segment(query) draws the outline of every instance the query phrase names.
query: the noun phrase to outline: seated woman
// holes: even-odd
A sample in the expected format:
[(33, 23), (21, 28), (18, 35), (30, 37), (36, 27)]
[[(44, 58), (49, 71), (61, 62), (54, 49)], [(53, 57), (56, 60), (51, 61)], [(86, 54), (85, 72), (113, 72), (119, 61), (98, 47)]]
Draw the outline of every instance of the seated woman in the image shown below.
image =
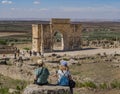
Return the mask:
[(40, 59), (37, 61), (38, 67), (39, 68), (35, 69), (35, 70), (34, 84), (40, 85), (44, 85), (48, 84), (47, 78), (48, 79), (50, 73), (49, 73), (48, 69), (44, 66), (44, 62)]
[(67, 66), (67, 62), (65, 61), (61, 61), (60, 64), (59, 70), (57, 71), (58, 79), (58, 85), (65, 86), (69, 86), (69, 78), (71, 77), (70, 74), (69, 67)]
[(70, 87), (70, 80), (72, 80), (71, 74), (70, 73), (69, 68), (67, 64), (67, 61), (62, 60), (60, 63), (60, 66), (58, 72), (57, 70), (58, 81), (58, 85), (63, 86), (69, 86), (70, 88), (71, 93), (69, 94), (73, 94), (73, 88)]

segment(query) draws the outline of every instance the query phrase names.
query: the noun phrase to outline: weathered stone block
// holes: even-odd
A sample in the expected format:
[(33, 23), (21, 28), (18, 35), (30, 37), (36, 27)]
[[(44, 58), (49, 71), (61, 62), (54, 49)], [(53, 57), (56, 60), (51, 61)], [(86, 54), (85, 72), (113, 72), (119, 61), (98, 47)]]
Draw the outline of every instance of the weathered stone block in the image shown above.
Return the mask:
[(48, 85), (41, 86), (35, 85), (34, 84), (32, 85), (27, 86), (23, 92), (23, 94), (70, 94), (70, 90), (69, 87), (58, 86)]

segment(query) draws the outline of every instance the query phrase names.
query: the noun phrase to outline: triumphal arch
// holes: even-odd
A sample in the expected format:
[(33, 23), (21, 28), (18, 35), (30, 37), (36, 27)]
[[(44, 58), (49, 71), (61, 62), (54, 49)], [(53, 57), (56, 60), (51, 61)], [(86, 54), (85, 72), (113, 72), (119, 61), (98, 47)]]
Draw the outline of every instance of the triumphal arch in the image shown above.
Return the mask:
[(42, 51), (46, 52), (59, 51), (76, 50), (81, 49), (81, 34), (82, 28), (80, 27), (82, 27), (80, 23), (75, 22), (71, 22), (70, 19), (52, 19), (51, 21), (41, 22), (39, 23), (41, 24), (33, 24), (32, 27), (32, 51), (39, 52), (44, 52)]

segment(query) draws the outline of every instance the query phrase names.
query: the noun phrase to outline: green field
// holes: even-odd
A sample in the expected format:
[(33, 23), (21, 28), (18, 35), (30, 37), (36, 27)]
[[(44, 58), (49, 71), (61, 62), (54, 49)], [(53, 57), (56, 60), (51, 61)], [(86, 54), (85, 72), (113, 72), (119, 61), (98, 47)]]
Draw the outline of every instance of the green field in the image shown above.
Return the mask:
[(85, 40), (103, 40), (103, 39), (115, 41), (118, 40), (120, 40), (120, 32), (108, 31), (92, 31), (90, 32), (82, 32), (82, 39)]
[[(81, 22), (83, 28), (82, 33), (82, 40), (103, 40), (103, 39), (115, 41), (116, 40), (120, 40), (120, 23), (114, 22), (95, 22), (97, 23), (92, 22), (86, 23), (88, 22)], [(40, 21), (0, 21), (0, 32), (8, 32), (17, 33), (15, 32), (22, 33), (26, 33), (23, 35), (17, 35), (7, 36), (7, 38), (5, 37), (0, 37), (0, 44), (16, 43), (21, 43), (32, 42), (32, 24), (39, 24), (42, 22)]]

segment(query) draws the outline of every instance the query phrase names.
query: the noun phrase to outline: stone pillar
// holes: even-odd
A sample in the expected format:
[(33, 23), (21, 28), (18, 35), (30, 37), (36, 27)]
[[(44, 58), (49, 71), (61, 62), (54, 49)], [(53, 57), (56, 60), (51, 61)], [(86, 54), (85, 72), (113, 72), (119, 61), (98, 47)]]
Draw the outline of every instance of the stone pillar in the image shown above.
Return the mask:
[(53, 34), (52, 27), (52, 23), (50, 21), (50, 26), (51, 38), (51, 53), (53, 50), (53, 35), (52, 32)]
[(39, 52), (40, 50), (40, 30), (41, 32), (39, 25), (37, 24), (33, 24), (32, 27), (32, 51)]
[(44, 37), (43, 28), (43, 24), (41, 24), (41, 55), (44, 56)]
[(61, 40), (62, 46), (61, 50), (64, 50), (64, 43), (63, 34)]

